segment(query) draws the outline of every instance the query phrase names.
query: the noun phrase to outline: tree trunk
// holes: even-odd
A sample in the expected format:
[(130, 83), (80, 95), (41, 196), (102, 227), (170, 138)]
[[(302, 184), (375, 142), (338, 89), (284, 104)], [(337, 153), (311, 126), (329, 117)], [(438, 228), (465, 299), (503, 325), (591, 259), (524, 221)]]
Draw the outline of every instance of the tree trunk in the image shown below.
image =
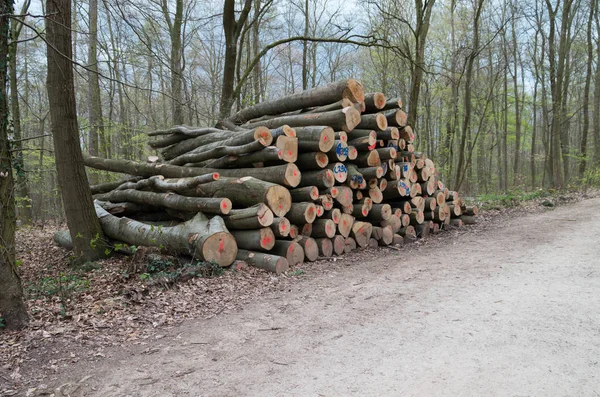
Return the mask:
[[(587, 59), (583, 104), (583, 127), (580, 151), (581, 159), (579, 165), (579, 178), (583, 179), (585, 174), (587, 162), (587, 147), (589, 131), (589, 107), (590, 87), (593, 70), (592, 65), (594, 57), (593, 52), (593, 43), (592, 39), (593, 29), (593, 17), (597, 6), (598, 0), (592, 0), (590, 4), (590, 13), (587, 26), (587, 51), (588, 59)], [(600, 81), (596, 81), (596, 86), (600, 85)], [(598, 53), (596, 57), (600, 56)], [(595, 116), (597, 119), (598, 115)]]
[(360, 102), (364, 100), (364, 90), (361, 84), (357, 80), (350, 79), (315, 88), (275, 100), (264, 102), (242, 110), (231, 117), (231, 121), (237, 124), (242, 124), (250, 120), (258, 118), (267, 115), (277, 115), (302, 109), (328, 105), (344, 98), (348, 98), (353, 102)]
[[(32, 203), (29, 194), (28, 180), (25, 170), (23, 157), (21, 116), (18, 91), (17, 72), (17, 48), (21, 30), (23, 26), (17, 19), (10, 19), (11, 41), (8, 48), (9, 69), (11, 102), (13, 126), (14, 142), (13, 147), (15, 155), (13, 160), (16, 177), (16, 187), (19, 197), (23, 201), (19, 207), (20, 218), (26, 225), (32, 222)], [(31, 0), (26, 0), (23, 5), (19, 14), (23, 15), (27, 14)]]
[(233, 97), (234, 91), (236, 66), (238, 55), (238, 40), (242, 31), (242, 28), (246, 21), (252, 5), (252, 0), (245, 0), (243, 9), (239, 14), (238, 20), (236, 21), (236, 0), (224, 0), (223, 27), (225, 39), (225, 52), (221, 95), (219, 117), (222, 120), (226, 119), (229, 115), (235, 99)]
[(9, 116), (6, 85), (7, 81), (7, 63), (9, 31), (9, 15), (13, 14), (12, 0), (1, 0), (0, 5), (0, 59), (4, 60), (0, 65), (0, 242), (0, 314), (9, 329), (18, 329), (24, 327), (28, 321), (27, 311), (24, 303), (20, 277), (17, 272), (15, 259), (15, 241), (16, 219), (14, 196), (14, 183), (8, 137), (8, 126)]
[(244, 261), (250, 265), (279, 275), (285, 272), (289, 269), (289, 264), (286, 258), (281, 256), (249, 251), (241, 249), (239, 248), (236, 259)]
[(104, 256), (104, 250), (101, 243), (91, 243), (104, 240), (103, 233), (95, 213), (85, 171), (80, 144), (76, 110), (72, 64), (71, 19), (71, 0), (47, 0), (46, 19), (48, 71), (47, 76), (47, 85), (58, 179), (68, 225), (74, 245), (75, 255), (83, 260), (93, 260)]
[[(98, 72), (99, 72), (97, 56), (97, 48), (98, 34), (97, 30), (98, 22), (98, 0), (89, 0), (89, 35), (88, 58), (88, 119), (90, 128), (89, 132), (88, 153), (93, 156), (97, 156), (100, 154), (99, 147), (100, 138), (104, 133)], [(90, 179), (92, 183), (97, 183), (97, 174), (93, 173)], [(102, 152), (105, 157), (106, 154), (106, 147), (104, 147)]]
[(243, 126), (246, 128), (255, 128), (261, 126), (269, 128), (277, 128), (286, 125), (293, 127), (320, 126), (329, 126), (335, 130), (352, 131), (360, 123), (361, 119), (360, 112), (352, 107), (339, 110), (320, 113), (305, 113), (296, 115), (282, 116), (267, 120), (246, 124)]
[(159, 228), (126, 218), (119, 218), (111, 215), (97, 204), (95, 209), (103, 229), (108, 237), (130, 244), (138, 246), (152, 246), (165, 247), (178, 253), (189, 255), (195, 258), (209, 262), (213, 261), (221, 267), (230, 266), (237, 256), (237, 246), (236, 241), (226, 228), (222, 219), (217, 216), (209, 220), (206, 216), (201, 213), (196, 214), (192, 219), (177, 226)]
[(158, 193), (129, 189), (124, 190), (115, 190), (111, 192), (95, 196), (96, 199), (113, 202), (130, 202), (149, 205), (157, 207), (190, 212), (203, 212), (209, 214), (227, 214), (231, 211), (232, 204), (230, 200), (226, 198), (219, 198), (189, 197), (171, 193)]

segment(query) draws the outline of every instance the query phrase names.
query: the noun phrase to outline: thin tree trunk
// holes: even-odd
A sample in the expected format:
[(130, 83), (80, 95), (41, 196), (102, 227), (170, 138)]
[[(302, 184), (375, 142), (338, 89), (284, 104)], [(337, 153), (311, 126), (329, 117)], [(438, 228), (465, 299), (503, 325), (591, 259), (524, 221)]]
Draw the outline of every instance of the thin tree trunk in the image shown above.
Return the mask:
[[(583, 127), (580, 151), (581, 158), (579, 166), (579, 178), (583, 179), (586, 170), (587, 160), (587, 146), (588, 140), (590, 119), (589, 114), (589, 103), (591, 79), (593, 71), (592, 64), (594, 59), (592, 34), (593, 32), (593, 18), (598, 0), (592, 0), (590, 6), (590, 13), (587, 26), (587, 43), (588, 57), (587, 61), (583, 103)], [(600, 85), (600, 81), (596, 81), (596, 86)], [(595, 116), (597, 119), (598, 115)]]
[(8, 108), (6, 87), (7, 79), (7, 65), (9, 30), (9, 15), (13, 14), (12, 0), (1, 0), (0, 5), (0, 59), (5, 60), (0, 65), (0, 312), (7, 326), (12, 329), (22, 328), (27, 324), (28, 320), (27, 310), (23, 301), (23, 295), (20, 278), (17, 272), (15, 257), (15, 241), (16, 219), (14, 196), (14, 181), (12, 173), (11, 158), (8, 137), (9, 112)]
[(520, 177), (520, 161), (521, 139), (521, 115), (522, 111), (519, 100), (518, 73), (518, 53), (516, 31), (516, 6), (513, 2), (512, 6), (513, 10), (511, 19), (512, 21), (512, 32), (513, 68), (513, 85), (515, 101), (515, 152), (513, 172), (513, 185), (514, 187), (518, 186)]
[[(23, 158), (23, 148), (21, 139), (23, 138), (21, 120), (21, 116), (18, 91), (17, 72), (17, 48), (21, 30), (23, 25), (16, 19), (11, 19), (11, 37), (12, 41), (8, 48), (9, 70), (12, 117), (14, 138), (13, 149), (15, 150), (14, 163), (16, 178), (16, 185), (21, 204), (19, 207), (20, 219), (26, 224), (31, 223), (32, 217), (32, 204), (29, 192), (28, 181)], [(25, 15), (28, 11), (31, 0), (26, 0), (21, 9), (20, 15)]]

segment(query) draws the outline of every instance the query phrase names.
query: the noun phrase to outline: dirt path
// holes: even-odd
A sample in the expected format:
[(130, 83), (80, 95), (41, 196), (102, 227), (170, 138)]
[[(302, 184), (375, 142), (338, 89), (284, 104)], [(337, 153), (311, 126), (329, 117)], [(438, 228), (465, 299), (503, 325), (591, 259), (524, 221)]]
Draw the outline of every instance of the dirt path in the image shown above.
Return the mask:
[(334, 271), (322, 278), (310, 278), (295, 285), (294, 290), (269, 295), (235, 313), (223, 315), (205, 321), (189, 322), (158, 340), (126, 350), (110, 352), (106, 359), (96, 364), (86, 364), (69, 374), (62, 374), (62, 395), (96, 396), (351, 396), (600, 396), (600, 199), (593, 199), (538, 215), (511, 221), (507, 226), (475, 236), (465, 235), (437, 246), (423, 249), (415, 259), (403, 259), (401, 253), (392, 252), (388, 257)]

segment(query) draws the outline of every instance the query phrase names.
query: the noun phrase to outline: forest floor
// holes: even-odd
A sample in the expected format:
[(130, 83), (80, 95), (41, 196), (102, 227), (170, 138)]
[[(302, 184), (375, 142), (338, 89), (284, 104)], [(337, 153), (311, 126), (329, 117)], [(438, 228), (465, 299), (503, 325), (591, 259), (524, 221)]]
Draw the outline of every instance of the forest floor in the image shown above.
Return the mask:
[(279, 277), (249, 268), (217, 274), (216, 269), (187, 266), (184, 271), (170, 263), (157, 260), (151, 251), (139, 250), (134, 257), (115, 257), (77, 270), (69, 267), (68, 253), (51, 243), (55, 227), (21, 229), (18, 238), (19, 258), (32, 321), (27, 331), (0, 333), (0, 395), (141, 396), (186, 395), (324, 395), (599, 395), (600, 317), (600, 266), (600, 199), (597, 190), (513, 203), (509, 208), (489, 204), (476, 225), (448, 231), (403, 247), (400, 251), (385, 248), (359, 251), (342, 257), (305, 264)]

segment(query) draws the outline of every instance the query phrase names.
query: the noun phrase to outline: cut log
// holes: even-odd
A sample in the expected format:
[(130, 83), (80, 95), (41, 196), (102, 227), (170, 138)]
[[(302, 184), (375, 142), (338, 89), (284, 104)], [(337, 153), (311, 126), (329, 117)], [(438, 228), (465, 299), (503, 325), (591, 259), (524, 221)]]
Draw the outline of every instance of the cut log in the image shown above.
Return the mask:
[(369, 113), (373, 112), (377, 112), (379, 110), (384, 108), (387, 100), (384, 94), (380, 92), (373, 93), (369, 93), (365, 94), (364, 98), (365, 108), (365, 112)]
[(302, 171), (311, 170), (317, 170), (325, 168), (329, 164), (329, 159), (327, 154), (322, 152), (310, 152), (306, 153), (301, 153), (295, 163)]
[(334, 144), (335, 140), (335, 133), (332, 127), (312, 125), (311, 126), (295, 128), (299, 140), (298, 145), (298, 150), (305, 152), (309, 151), (320, 152), (326, 152), (330, 151)]
[(334, 199), (343, 206), (348, 206), (352, 204), (353, 202), (353, 198), (352, 189), (349, 188), (344, 186), (334, 186), (334, 187), (330, 189), (338, 191)]
[(322, 217), (322, 219), (331, 219), (336, 225), (339, 224), (341, 216), (341, 211), (337, 208), (333, 208), (332, 210), (328, 211), (326, 211)]
[(282, 135), (277, 138), (275, 146), (282, 151), (282, 156), (284, 161), (289, 162), (296, 162), (298, 155), (298, 138), (294, 137), (289, 137)]
[(378, 151), (372, 150), (374, 151), (362, 152), (358, 153), (357, 158), (352, 162), (359, 167), (376, 167), (381, 166), (381, 162)]
[(235, 230), (231, 231), (236, 240), (238, 247), (247, 250), (270, 250), (273, 246), (275, 242), (275, 238), (274, 234), (270, 228), (260, 228), (262, 229), (248, 230)]
[(151, 177), (146, 179), (142, 179), (136, 182), (126, 182), (116, 188), (115, 190), (120, 190), (135, 189), (140, 190), (148, 188), (155, 191), (170, 192), (183, 192), (187, 190), (192, 189), (201, 184), (218, 180), (220, 176), (216, 171), (215, 173), (193, 177), (184, 178), (166, 179), (161, 175)]
[(330, 195), (326, 194), (324, 195), (320, 195), (317, 200), (317, 203), (321, 203), (319, 204), (327, 211), (331, 210), (333, 207), (333, 200)]
[(338, 256), (343, 254), (345, 251), (345, 244), (346, 238), (340, 235), (336, 235), (332, 240), (333, 246), (333, 253)]
[(357, 245), (364, 248), (364, 247), (368, 246), (369, 240), (371, 237), (372, 231), (372, 227), (371, 223), (358, 221), (353, 224), (352, 228), (351, 235), (354, 239), (356, 241)]
[(392, 110), (394, 111), (389, 111), (384, 113), (387, 123), (388, 126), (393, 127), (405, 127), (406, 125), (407, 120), (407, 116), (405, 112), (401, 110)]
[(380, 130), (384, 130), (388, 127), (388, 123), (386, 117), (383, 113), (377, 113), (373, 114), (363, 114), (360, 119), (360, 123), (354, 127), (359, 129)]
[(335, 222), (329, 219), (316, 219), (312, 224), (312, 230), (311, 237), (316, 238), (331, 238), (335, 236), (337, 229)]
[[(267, 142), (261, 139), (243, 145), (237, 146), (220, 146), (207, 150), (194, 150), (176, 157), (169, 161), (168, 164), (177, 165), (184, 165), (190, 163), (197, 163), (218, 158), (229, 155), (242, 155), (258, 151), (268, 146)], [(296, 139), (294, 138), (286, 138), (289, 139)], [(203, 147), (198, 148), (203, 149)]]
[(330, 162), (346, 161), (348, 157), (348, 145), (344, 142), (339, 140), (335, 140), (332, 148), (328, 151), (327, 155)]
[(342, 109), (349, 106), (353, 106), (353, 102), (349, 99), (348, 98), (344, 98), (338, 101), (327, 105), (316, 107), (307, 111), (307, 113), (318, 113)]
[(386, 220), (381, 221), (380, 224), (383, 228), (384, 227), (390, 226), (393, 232), (396, 233), (402, 228), (402, 222), (400, 218), (394, 215), (392, 215)]
[(410, 219), (410, 224), (413, 226), (423, 223), (425, 219), (424, 218), (424, 214), (422, 210), (414, 209), (413, 209), (409, 215)]
[(249, 230), (271, 226), (274, 220), (273, 212), (263, 203), (261, 203), (244, 209), (231, 210), (229, 214), (223, 218), (227, 227), (233, 230)]
[(477, 206), (466, 206), (465, 210), (463, 211), (463, 215), (473, 216), (477, 216), (479, 211)]
[(417, 237), (424, 238), (428, 236), (429, 235), (431, 226), (430, 221), (428, 221), (421, 224), (418, 224), (414, 226)]
[(380, 110), (386, 110), (401, 109), (402, 107), (402, 101), (398, 98), (387, 99), (385, 106)]
[[(262, 126), (269, 128), (276, 128), (284, 125), (288, 125), (292, 127), (321, 126), (328, 126), (336, 130), (351, 131), (360, 123), (361, 119), (360, 112), (353, 107), (348, 107), (343, 109), (319, 113), (306, 113), (294, 115), (286, 115), (258, 122), (245, 124), (243, 128), (256, 128)], [(300, 139), (302, 137), (297, 128), (295, 129)]]
[(266, 146), (271, 145), (273, 138), (271, 131), (267, 128), (260, 126), (260, 127), (242, 132), (233, 132), (229, 131), (222, 133), (215, 133), (203, 136), (199, 136), (191, 139), (184, 140), (161, 151), (162, 157), (166, 160), (171, 160), (179, 156), (197, 149), (202, 148), (200, 151), (207, 151), (222, 146), (238, 146), (247, 144), (256, 141), (263, 140)]
[(198, 212), (203, 212), (211, 214), (228, 214), (232, 207), (232, 203), (229, 199), (225, 198), (188, 197), (173, 193), (158, 193), (129, 189), (125, 190), (114, 190), (110, 192), (94, 196), (97, 200), (116, 202), (129, 202), (173, 209), (181, 211)]
[(464, 221), (463, 223), (462, 219), (456, 218), (450, 220), (450, 225), (455, 227), (459, 228), (463, 226), (464, 226)]
[(332, 83), (325, 86), (315, 88), (274, 100), (260, 103), (254, 106), (241, 110), (229, 119), (232, 122), (239, 125), (249, 120), (268, 115), (276, 115), (297, 110), (329, 105), (342, 99), (346, 98), (353, 102), (362, 102), (364, 99), (364, 89), (361, 83), (353, 79), (349, 79), (343, 81)]
[(222, 219), (218, 215), (209, 220), (203, 213), (197, 213), (192, 219), (177, 226), (171, 227), (159, 228), (126, 218), (118, 218), (108, 213), (96, 203), (95, 209), (104, 233), (108, 237), (136, 246), (160, 246), (167, 247), (174, 252), (191, 256), (209, 262), (213, 262), (222, 267), (228, 266), (232, 264), (237, 254), (238, 247), (234, 238), (228, 231)]
[(271, 251), (272, 254), (274, 254), (285, 257), (287, 259), (289, 266), (296, 266), (302, 264), (304, 261), (304, 251), (302, 247), (297, 243), (293, 241), (281, 240), (276, 240), (276, 241)]
[(262, 269), (279, 275), (285, 272), (289, 269), (289, 264), (286, 258), (281, 256), (250, 251), (239, 249), (236, 259), (243, 261), (254, 267)]
[(318, 199), (319, 195), (319, 189), (315, 186), (305, 186), (307, 187), (298, 188), (290, 190), (291, 197), (293, 202), (300, 202), (313, 201)]
[(396, 247), (399, 247), (404, 245), (405, 244), (404, 239), (404, 237), (398, 234), (394, 234), (393, 237), (392, 245)]
[(313, 238), (309, 237), (302, 237), (297, 241), (299, 245), (303, 248), (305, 257), (307, 260), (313, 262), (318, 258), (319, 252), (319, 248), (316, 242)]
[(456, 219), (458, 219), (462, 220), (465, 225), (469, 225), (476, 224), (477, 222), (476, 217), (474, 216), (463, 215)]
[(346, 181), (348, 173), (347, 169), (344, 163), (338, 162), (336, 162), (338, 163), (330, 164), (326, 167), (333, 172), (334, 178), (337, 182), (342, 183)]
[(311, 237), (312, 233), (312, 223), (308, 223), (306, 224), (305, 224), (300, 227), (300, 231), (299, 236), (310, 237)]
[(405, 238), (405, 242), (407, 238), (410, 239), (416, 239), (416, 234), (415, 230), (413, 226), (410, 225), (406, 227), (399, 230), (397, 233)]
[(92, 195), (110, 192), (111, 191), (117, 188), (121, 185), (125, 183), (132, 182), (137, 182), (143, 178), (139, 176), (132, 176), (127, 178), (112, 182), (108, 182), (90, 186), (90, 188)]
[(300, 234), (300, 230), (298, 226), (296, 225), (290, 224), (290, 231), (289, 236), (292, 240), (293, 239), (297, 238)]
[(286, 217), (292, 224), (300, 225), (314, 223), (316, 216), (316, 207), (314, 203), (310, 202), (303, 202), (299, 203), (292, 203), (290, 210), (287, 212)]
[(194, 192), (195, 195), (207, 197), (225, 197), (230, 199), (236, 208), (240, 208), (250, 206), (257, 204), (264, 203), (272, 210), (275, 215), (280, 217), (285, 215), (291, 207), (292, 200), (289, 190), (284, 187), (250, 177), (236, 179), (232, 178), (221, 178), (217, 181), (201, 185), (196, 188)]
[(319, 251), (320, 256), (325, 257), (331, 257), (333, 254), (334, 249), (333, 248), (333, 243), (331, 239), (329, 238), (320, 238), (322, 239), (317, 239), (316, 241)]
[(415, 136), (413, 130), (411, 126), (406, 125), (406, 126), (399, 128), (399, 138), (404, 139), (407, 143), (411, 143), (415, 140)]
[(299, 186), (303, 187), (310, 186), (315, 186), (319, 188), (324, 189), (332, 187), (335, 183), (335, 177), (332, 171), (328, 169), (324, 169), (317, 171), (307, 171), (302, 173), (302, 177)]
[(345, 246), (344, 251), (345, 253), (349, 253), (357, 249), (357, 244), (355, 240), (351, 237), (349, 237), (345, 239)]
[(296, 187), (300, 180), (300, 172), (296, 166), (291, 163), (275, 167), (255, 168), (229, 169), (222, 170), (210, 168), (183, 167), (179, 166), (162, 164), (150, 164), (140, 163), (128, 160), (105, 159), (92, 156), (84, 156), (84, 164), (92, 168), (108, 171), (125, 173), (147, 177), (161, 175), (167, 178), (180, 178), (197, 176), (216, 173), (221, 176), (232, 177), (254, 177), (267, 182), (282, 184), (292, 187)]
[(368, 217), (369, 221), (372, 221), (377, 223), (382, 221), (387, 220), (392, 216), (391, 206), (388, 204), (373, 204), (371, 209), (369, 212)]
[(345, 213), (340, 215), (340, 221), (338, 224), (338, 230), (339, 234), (340, 234), (346, 238), (349, 236), (352, 229), (352, 226), (354, 222), (354, 218), (352, 215), (346, 214)]
[(291, 225), (288, 219), (284, 217), (278, 217), (273, 219), (273, 221), (270, 227), (274, 234), (277, 239), (288, 237), (291, 229)]
[(129, 202), (116, 202), (114, 203), (106, 201), (96, 200), (96, 203), (108, 212), (113, 215), (127, 216), (131, 216), (136, 215), (142, 213), (154, 213), (160, 210), (157, 207)]

